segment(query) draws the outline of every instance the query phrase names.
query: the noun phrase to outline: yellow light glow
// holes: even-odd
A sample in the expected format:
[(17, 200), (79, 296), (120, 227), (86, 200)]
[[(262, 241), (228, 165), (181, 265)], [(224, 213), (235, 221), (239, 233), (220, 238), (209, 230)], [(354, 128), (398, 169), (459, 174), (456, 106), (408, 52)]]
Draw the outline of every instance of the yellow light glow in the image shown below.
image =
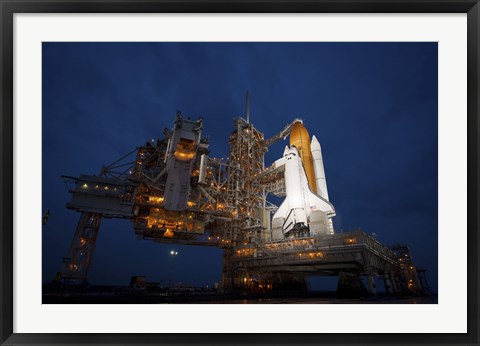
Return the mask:
[(174, 232), (172, 230), (168, 229), (167, 229), (163, 235), (164, 238), (172, 238), (174, 236)]
[(354, 244), (355, 242), (355, 238), (348, 238), (347, 240), (346, 238), (346, 243), (349, 244)]
[(195, 154), (195, 152), (182, 152), (177, 150), (174, 155), (175, 155), (175, 158), (182, 161), (190, 160), (194, 158)]
[(162, 203), (164, 199), (164, 197), (154, 196), (149, 196), (149, 202), (154, 203)]

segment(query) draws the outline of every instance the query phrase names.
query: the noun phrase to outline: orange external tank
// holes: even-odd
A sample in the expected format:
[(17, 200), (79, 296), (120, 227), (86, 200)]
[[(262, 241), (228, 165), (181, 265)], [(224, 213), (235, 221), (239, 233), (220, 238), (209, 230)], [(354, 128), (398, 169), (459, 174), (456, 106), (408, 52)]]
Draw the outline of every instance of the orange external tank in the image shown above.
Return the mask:
[(314, 170), (313, 161), (310, 143), (310, 138), (309, 134), (307, 130), (301, 122), (296, 122), (293, 126), (290, 135), (290, 147), (295, 146), (301, 158), (308, 182), (310, 190), (315, 193), (317, 192), (316, 186), (316, 182)]

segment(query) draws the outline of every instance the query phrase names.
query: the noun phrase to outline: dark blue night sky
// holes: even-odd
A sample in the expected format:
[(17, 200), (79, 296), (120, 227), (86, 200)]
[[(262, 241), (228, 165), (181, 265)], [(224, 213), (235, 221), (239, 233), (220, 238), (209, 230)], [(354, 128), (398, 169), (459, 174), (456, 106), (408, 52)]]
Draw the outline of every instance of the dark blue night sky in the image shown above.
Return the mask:
[[(42, 208), (51, 210), (49, 221), (43, 228), (43, 282), (50, 282), (60, 267), (67, 252), (80, 214), (65, 208), (70, 196), (60, 175), (98, 174), (101, 166), (112, 162), (150, 139), (161, 138), (164, 127), (172, 128), (176, 110), (193, 118), (202, 116), (204, 120), (204, 135), (210, 135), (211, 156), (226, 157), (228, 152), (227, 136), (233, 129), (232, 118), (245, 113), (245, 92), (249, 89), (251, 96), (250, 120), (269, 138), (295, 118), (302, 118), (311, 135), (315, 134), (321, 143), (330, 198), (336, 209), (335, 229), (351, 230), (359, 227), (385, 244), (404, 243), (409, 244), (416, 266), (426, 268), (430, 285), (437, 291), (438, 168), (437, 151), (437, 43), (43, 43), (43, 107)], [(131, 222), (107, 219), (102, 221), (90, 277), (92, 284), (128, 284), (132, 275), (146, 275), (148, 280), (165, 283), (169, 280), (197, 285), (211, 285), (221, 278), (221, 249), (167, 245), (137, 240)], [(267, 166), (281, 156), (286, 142), (280, 142), (271, 148), (266, 157)], [(169, 252), (172, 248), (180, 252), (173, 263)]]

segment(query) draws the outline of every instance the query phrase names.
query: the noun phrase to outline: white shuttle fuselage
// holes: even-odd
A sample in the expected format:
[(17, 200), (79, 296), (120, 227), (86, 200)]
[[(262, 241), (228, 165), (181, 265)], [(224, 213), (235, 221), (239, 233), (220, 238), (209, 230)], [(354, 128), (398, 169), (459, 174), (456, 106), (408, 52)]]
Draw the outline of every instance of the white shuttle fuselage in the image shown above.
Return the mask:
[(318, 234), (333, 234), (333, 226), (331, 219), (335, 214), (333, 206), (324, 198), (322, 198), (310, 190), (306, 174), (300, 157), (296, 147), (292, 146), (290, 149), (286, 146), (282, 162), (285, 164), (285, 176), (286, 198), (273, 217), (272, 222), (272, 239), (276, 240), (293, 237), (299, 237)]

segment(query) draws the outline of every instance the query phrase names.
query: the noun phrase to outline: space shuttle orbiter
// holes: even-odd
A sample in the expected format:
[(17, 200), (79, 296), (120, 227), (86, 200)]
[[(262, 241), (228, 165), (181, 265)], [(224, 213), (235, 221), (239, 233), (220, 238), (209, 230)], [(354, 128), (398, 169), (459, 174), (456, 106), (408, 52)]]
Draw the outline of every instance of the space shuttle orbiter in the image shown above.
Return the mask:
[(272, 218), (272, 240), (296, 237), (302, 237), (319, 234), (333, 234), (333, 224), (331, 219), (336, 215), (333, 205), (329, 202), (320, 144), (314, 135), (311, 144), (308, 132), (300, 121), (293, 125), (290, 135), (290, 147), (286, 147), (282, 158), (275, 162), (276, 167), (285, 164), (285, 176), (286, 198)]

